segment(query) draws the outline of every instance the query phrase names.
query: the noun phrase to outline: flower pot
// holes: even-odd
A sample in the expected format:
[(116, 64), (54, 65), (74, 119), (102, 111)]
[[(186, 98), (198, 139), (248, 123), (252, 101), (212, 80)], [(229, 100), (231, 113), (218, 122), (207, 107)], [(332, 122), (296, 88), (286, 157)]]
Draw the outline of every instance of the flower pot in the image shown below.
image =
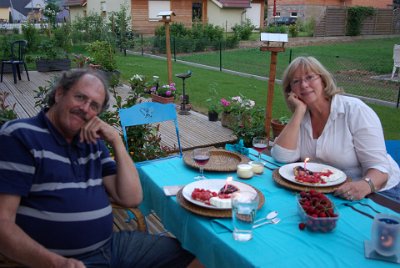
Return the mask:
[(281, 132), (286, 125), (287, 124), (282, 124), (279, 120), (275, 119), (272, 119), (271, 121), (271, 125), (273, 134), (273, 138), (274, 138), (278, 137)]
[(213, 121), (214, 122), (218, 120), (218, 113), (214, 111), (208, 111), (208, 117), (209, 121)]
[(165, 97), (154, 94), (151, 94), (152, 100), (153, 102), (164, 103), (162, 104), (170, 103), (174, 103), (174, 99), (173, 95), (172, 97)]
[(224, 127), (228, 127), (226, 128), (233, 129), (234, 127), (234, 125), (236, 118), (232, 113), (224, 112), (223, 112), (221, 116), (221, 125)]
[(60, 71), (66, 70), (70, 70), (71, 66), (71, 60), (69, 59), (61, 59), (49, 60), (43, 59), (39, 59), (37, 60), (36, 61), (36, 68), (38, 72)]

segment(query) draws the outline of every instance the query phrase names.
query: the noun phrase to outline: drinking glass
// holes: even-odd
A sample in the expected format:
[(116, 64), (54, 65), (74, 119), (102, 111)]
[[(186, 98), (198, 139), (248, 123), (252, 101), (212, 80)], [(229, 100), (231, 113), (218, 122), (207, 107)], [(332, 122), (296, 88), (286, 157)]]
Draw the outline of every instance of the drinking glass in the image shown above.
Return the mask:
[(267, 138), (265, 137), (254, 137), (252, 141), (252, 145), (254, 149), (258, 152), (258, 162), (261, 162), (261, 152), (265, 150), (267, 148), (268, 142)]
[(253, 238), (253, 227), (259, 202), (259, 197), (257, 192), (245, 191), (240, 191), (232, 194), (231, 198), (232, 202), (232, 214), (233, 234), (233, 238), (238, 241), (247, 241)]
[(194, 177), (195, 180), (199, 180), (206, 179), (206, 178), (204, 175), (204, 166), (206, 165), (210, 158), (210, 154), (209, 149), (205, 148), (197, 148), (192, 151), (192, 158), (199, 167), (200, 175)]
[(371, 233), (371, 238), (372, 246), (378, 254), (385, 256), (392, 256), (400, 253), (400, 217), (394, 216), (396, 215), (384, 214), (382, 213), (375, 216), (372, 226)]

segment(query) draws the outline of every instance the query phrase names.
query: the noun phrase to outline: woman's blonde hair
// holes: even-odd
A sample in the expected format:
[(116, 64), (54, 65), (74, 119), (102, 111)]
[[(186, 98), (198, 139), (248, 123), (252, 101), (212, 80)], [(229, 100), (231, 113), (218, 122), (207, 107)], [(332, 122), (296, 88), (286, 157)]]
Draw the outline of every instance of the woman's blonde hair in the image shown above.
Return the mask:
[[(300, 69), (304, 73), (314, 73), (320, 75), (322, 81), (324, 86), (324, 91), (327, 98), (330, 99), (336, 94), (343, 93), (343, 90), (337, 86), (331, 74), (316, 58), (312, 57), (298, 57), (292, 61), (286, 69), (283, 75), (283, 92), (286, 102), (289, 94), (292, 90), (290, 85), (294, 77), (295, 72)], [(293, 107), (287, 106), (292, 110)]]

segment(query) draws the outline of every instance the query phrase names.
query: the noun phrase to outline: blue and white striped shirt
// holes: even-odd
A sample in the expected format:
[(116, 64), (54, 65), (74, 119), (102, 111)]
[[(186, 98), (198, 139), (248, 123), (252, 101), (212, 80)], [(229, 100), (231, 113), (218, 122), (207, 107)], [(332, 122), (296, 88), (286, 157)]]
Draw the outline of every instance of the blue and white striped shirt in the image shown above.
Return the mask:
[(54, 127), (45, 115), (45, 111), (41, 111), (36, 117), (11, 121), (2, 126), (0, 133), (0, 193), (13, 194), (21, 196), (21, 202), (17, 213), (16, 222), (26, 233), (51, 251), (67, 256), (85, 253), (93, 250), (105, 244), (112, 234), (112, 211), (109, 200), (102, 181), (104, 176), (116, 174), (116, 166), (103, 141), (99, 141), (95, 144), (81, 143), (78, 136), (69, 144)]

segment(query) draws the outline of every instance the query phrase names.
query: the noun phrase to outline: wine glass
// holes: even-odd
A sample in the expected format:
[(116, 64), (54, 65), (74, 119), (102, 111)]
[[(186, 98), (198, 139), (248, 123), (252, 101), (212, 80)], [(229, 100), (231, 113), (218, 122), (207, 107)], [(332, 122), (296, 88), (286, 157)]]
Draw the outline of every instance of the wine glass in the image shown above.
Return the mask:
[(267, 138), (265, 137), (254, 137), (252, 141), (252, 145), (254, 149), (258, 152), (258, 162), (261, 162), (261, 152), (265, 150), (267, 148), (268, 142)]
[(197, 148), (192, 151), (192, 158), (199, 167), (200, 173), (200, 175), (194, 177), (195, 180), (199, 180), (206, 179), (206, 178), (203, 173), (204, 169), (204, 165), (206, 165), (210, 158), (210, 154), (209, 149), (205, 148)]

